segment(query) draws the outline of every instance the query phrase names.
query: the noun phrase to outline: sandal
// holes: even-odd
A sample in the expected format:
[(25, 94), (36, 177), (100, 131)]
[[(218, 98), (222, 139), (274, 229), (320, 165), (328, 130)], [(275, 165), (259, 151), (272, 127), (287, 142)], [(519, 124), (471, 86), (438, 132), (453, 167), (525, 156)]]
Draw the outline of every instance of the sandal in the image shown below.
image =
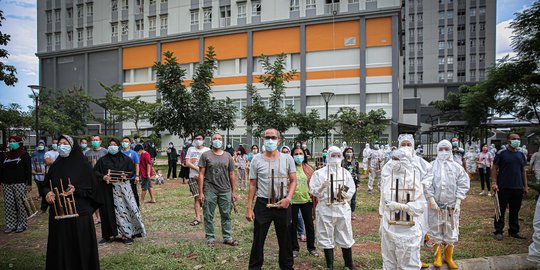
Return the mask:
[(215, 241), (214, 240), (211, 240), (207, 241), (207, 246), (211, 248), (213, 248), (215, 245)]
[(223, 242), (224, 244), (232, 246), (237, 246), (238, 244), (238, 242), (236, 240), (232, 239), (224, 241)]
[(200, 224), (201, 222), (198, 220), (194, 219), (190, 224), (192, 226), (196, 226)]

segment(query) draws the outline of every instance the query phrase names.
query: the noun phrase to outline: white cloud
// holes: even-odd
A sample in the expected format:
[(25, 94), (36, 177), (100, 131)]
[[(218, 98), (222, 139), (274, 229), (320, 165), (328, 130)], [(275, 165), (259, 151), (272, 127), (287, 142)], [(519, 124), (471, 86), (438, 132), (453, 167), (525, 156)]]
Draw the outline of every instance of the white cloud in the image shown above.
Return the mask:
[(512, 20), (507, 20), (502, 22), (501, 22), (496, 25), (496, 58), (499, 59), (510, 53), (510, 57), (515, 55), (511, 46), (512, 29), (510, 28), (510, 24)]

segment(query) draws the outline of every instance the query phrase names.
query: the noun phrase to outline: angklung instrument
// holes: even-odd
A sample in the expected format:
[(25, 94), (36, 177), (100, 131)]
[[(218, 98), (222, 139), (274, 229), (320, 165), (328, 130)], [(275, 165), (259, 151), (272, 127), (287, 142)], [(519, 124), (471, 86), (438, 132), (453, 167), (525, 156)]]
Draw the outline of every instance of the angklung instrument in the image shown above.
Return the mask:
[(281, 160), (277, 160), (278, 165), (277, 166), (277, 175), (274, 168), (271, 168), (271, 162), (269, 167), (270, 173), (270, 178), (268, 182), (268, 197), (267, 208), (275, 208), (279, 207), (278, 202), (287, 197), (288, 192), (289, 178), (288, 171), (289, 173), (289, 164), (286, 165), (286, 175), (280, 175)]
[(498, 192), (494, 192), (493, 199), (495, 214), (495, 221), (499, 221), (499, 220), (501, 216), (501, 211), (499, 201)]
[[(407, 170), (405, 170), (401, 179), (398, 175), (396, 178), (392, 170), (391, 177), (392, 181), (391, 190), (391, 196), (394, 201), (402, 204), (406, 204), (412, 201), (410, 197), (415, 198), (416, 187), (415, 189), (416, 175), (413, 170), (413, 179), (412, 186), (407, 185)], [(401, 210), (396, 210), (394, 211), (390, 210), (390, 215), (389, 224), (392, 225), (415, 226), (415, 222), (412, 216), (405, 211)]]
[[(330, 166), (333, 166), (328, 164), (328, 174), (327, 176), (330, 180), (330, 185), (327, 190), (328, 194), (328, 198), (327, 205), (341, 204), (345, 204), (346, 202), (345, 198), (342, 195), (343, 192), (347, 192), (349, 189), (349, 187), (345, 185), (345, 172), (344, 174), (345, 169), (342, 167), (338, 167), (338, 165), (334, 163), (335, 173), (336, 174), (330, 173)], [(338, 173), (338, 168), (341, 168), (341, 173), (342, 174)]]
[(188, 197), (195, 197), (199, 196), (199, 190), (198, 181), (193, 178), (190, 178), (188, 181), (189, 191), (190, 189), (191, 195)]
[(112, 183), (124, 182), (129, 180), (129, 178), (128, 178), (131, 174), (130, 172), (114, 170), (108, 169), (108, 174), (106, 174), (110, 176), (110, 178), (109, 182)]
[(32, 160), (32, 165), (34, 172), (35, 175), (45, 175), (47, 172), (47, 167), (44, 162), (42, 162), (34, 158)]
[(31, 197), (32, 196), (26, 196), (25, 201), (24, 199), (24, 204), (27, 216), (27, 220), (37, 215), (38, 213), (39, 212), (37, 207)]
[[(50, 183), (49, 181), (51, 192), (52, 190), (55, 196), (53, 205), (55, 212), (55, 219), (57, 220), (71, 218), (75, 218), (79, 216), (76, 206), (75, 198), (73, 193), (67, 194), (65, 193), (70, 191), (70, 188), (68, 186), (68, 190), (65, 190), (63, 184), (62, 179), (60, 179), (60, 187), (62, 192), (59, 191), (58, 187), (53, 188), (52, 183), (52, 179)], [(71, 185), (70, 178), (68, 178), (69, 185)]]

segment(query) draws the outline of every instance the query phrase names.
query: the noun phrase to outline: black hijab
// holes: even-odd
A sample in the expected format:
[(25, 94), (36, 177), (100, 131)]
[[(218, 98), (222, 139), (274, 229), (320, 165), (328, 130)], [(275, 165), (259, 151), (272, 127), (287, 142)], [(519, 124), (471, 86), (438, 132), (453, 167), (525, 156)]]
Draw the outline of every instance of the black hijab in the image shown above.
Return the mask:
[[(61, 135), (58, 140), (64, 139), (68, 141), (72, 149), (68, 157), (59, 156), (51, 166), (46, 174), (44, 184), (45, 194), (50, 191), (51, 184), (53, 189), (56, 187), (61, 192), (61, 186), (67, 191), (69, 182), (75, 187), (75, 196), (79, 212), (91, 211), (90, 214), (102, 204), (102, 199), (98, 190), (97, 180), (91, 166), (88, 161), (84, 156), (78, 142), (68, 135)], [(62, 185), (59, 183), (62, 181)]]
[(109, 169), (118, 171), (122, 171), (129, 172), (127, 178), (130, 179), (135, 172), (135, 166), (133, 161), (127, 156), (120, 151), (120, 144), (119, 139), (113, 138), (108, 142), (115, 142), (119, 147), (119, 151), (114, 155), (110, 153), (99, 159), (94, 168), (97, 176), (102, 179), (104, 175), (107, 174)]

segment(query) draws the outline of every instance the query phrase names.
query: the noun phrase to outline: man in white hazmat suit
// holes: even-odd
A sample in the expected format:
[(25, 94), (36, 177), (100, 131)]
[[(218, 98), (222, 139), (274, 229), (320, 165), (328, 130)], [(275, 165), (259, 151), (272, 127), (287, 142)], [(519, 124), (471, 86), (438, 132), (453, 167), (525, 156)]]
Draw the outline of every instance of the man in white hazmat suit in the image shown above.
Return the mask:
[[(316, 232), (318, 244), (324, 251), (327, 269), (333, 269), (334, 255), (334, 246), (341, 246), (346, 268), (356, 269), (353, 264), (352, 257), (352, 247), (355, 242), (353, 237), (352, 230), (350, 201), (355, 191), (355, 184), (349, 171), (340, 166), (343, 158), (342, 153), (338, 147), (333, 146), (328, 149), (328, 162), (326, 166), (314, 172), (310, 181), (310, 193), (319, 199), (316, 209)], [(333, 186), (334, 201), (330, 198), (331, 190)], [(340, 189), (341, 184), (345, 186)]]
[(533, 222), (533, 227), (534, 231), (533, 236), (533, 243), (530, 244), (529, 248), (528, 257), (527, 259), (532, 262), (538, 265), (536, 267), (540, 266), (540, 197), (537, 201), (536, 206)]
[[(380, 176), (381, 171), (384, 164), (384, 159), (385, 159), (383, 150), (381, 150), (379, 145), (377, 141), (373, 145), (373, 150), (372, 148), (368, 157), (369, 170), (368, 187), (368, 194), (372, 195), (373, 185), (377, 176)], [(380, 178), (379, 180), (379, 188), (380, 186)]]
[(459, 218), (461, 201), (464, 200), (469, 189), (469, 178), (463, 167), (452, 158), (452, 144), (447, 140), (443, 140), (437, 144), (437, 159), (432, 162), (433, 170), (433, 182), (426, 192), (430, 205), (429, 212), (429, 233), (434, 243), (434, 252), (435, 256), (433, 265), (436, 267), (442, 267), (442, 251), (444, 247), (444, 260), (450, 269), (457, 269), (458, 267), (452, 258), (454, 243), (458, 241), (459, 229)]
[(465, 168), (467, 172), (470, 179), (474, 180), (477, 172), (477, 166), (476, 161), (478, 157), (478, 155), (474, 146), (470, 146), (464, 156), (465, 164)]
[(364, 173), (366, 173), (368, 169), (368, 159), (371, 151), (370, 144), (368, 143), (366, 143), (362, 154), (363, 160), (362, 158), (363, 168)]
[[(405, 149), (401, 148), (393, 152), (392, 158), (382, 169), (381, 193), (380, 202), (379, 213), (381, 217), (380, 225), (381, 243), (381, 248), (383, 263), (383, 269), (387, 270), (394, 269), (420, 269), (422, 265), (420, 258), (420, 249), (424, 236), (419, 220), (426, 209), (427, 204), (424, 197), (420, 173), (414, 163), (412, 154), (406, 145)], [(407, 220), (404, 224), (400, 221), (396, 224), (396, 216), (407, 216)], [(396, 201), (396, 194), (397, 193), (398, 201)], [(398, 190), (394, 187), (398, 185)]]

